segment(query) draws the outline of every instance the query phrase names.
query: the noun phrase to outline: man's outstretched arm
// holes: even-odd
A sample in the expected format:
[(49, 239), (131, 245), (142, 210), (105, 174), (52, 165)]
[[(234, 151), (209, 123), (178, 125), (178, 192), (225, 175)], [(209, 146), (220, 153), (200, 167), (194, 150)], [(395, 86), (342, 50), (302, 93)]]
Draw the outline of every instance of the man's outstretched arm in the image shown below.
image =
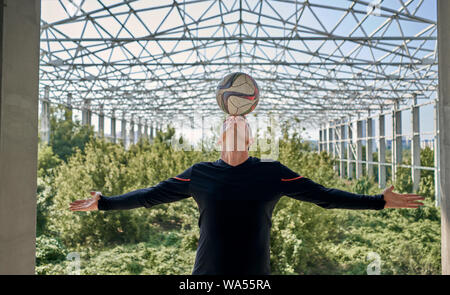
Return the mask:
[(158, 204), (174, 202), (191, 196), (190, 189), (190, 178), (192, 167), (177, 176), (163, 181), (152, 187), (132, 191), (122, 195), (108, 197), (104, 196), (99, 192), (91, 192), (93, 198), (89, 199), (76, 201), (70, 204), (70, 210), (75, 211), (109, 210), (123, 210), (144, 207), (149, 208)]
[(366, 209), (378, 210), (386, 208), (417, 208), (422, 205), (419, 201), (425, 198), (415, 194), (398, 194), (393, 192), (394, 186), (388, 188), (381, 194), (373, 195), (357, 194), (333, 188), (327, 188), (315, 182), (308, 178), (299, 175), (280, 163), (280, 192), (284, 195), (300, 200), (310, 202), (327, 209), (337, 208), (346, 209), (357, 209), (361, 210)]

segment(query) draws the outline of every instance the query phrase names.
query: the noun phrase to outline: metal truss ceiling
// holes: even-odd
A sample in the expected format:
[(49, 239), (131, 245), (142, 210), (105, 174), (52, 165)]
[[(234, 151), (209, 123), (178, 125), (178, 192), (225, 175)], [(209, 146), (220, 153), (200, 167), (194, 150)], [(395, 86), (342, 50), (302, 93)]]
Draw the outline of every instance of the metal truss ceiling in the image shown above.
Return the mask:
[(128, 119), (132, 116), (169, 122), (176, 114), (192, 115), (194, 111), (211, 114), (221, 113), (215, 102), (215, 88), (219, 80), (229, 72), (242, 71), (250, 74), (256, 79), (261, 89), (261, 100), (255, 112), (260, 114), (277, 113), (288, 119), (295, 117), (313, 124), (372, 110), (386, 109), (397, 99), (402, 104), (415, 96), (428, 99), (436, 94), (437, 80), (436, 23), (435, 0), (349, 1), (261, 1), (239, 0), (222, 1), (208, 0), (174, 1), (129, 0), (121, 1), (91, 0), (43, 0), (41, 32), (40, 95), (43, 99), (45, 85), (50, 87), (50, 101), (57, 103), (65, 103), (70, 92), (73, 106), (81, 108), (88, 98), (92, 111), (98, 112), (102, 104), (106, 113), (115, 110), (119, 116), (123, 111)]

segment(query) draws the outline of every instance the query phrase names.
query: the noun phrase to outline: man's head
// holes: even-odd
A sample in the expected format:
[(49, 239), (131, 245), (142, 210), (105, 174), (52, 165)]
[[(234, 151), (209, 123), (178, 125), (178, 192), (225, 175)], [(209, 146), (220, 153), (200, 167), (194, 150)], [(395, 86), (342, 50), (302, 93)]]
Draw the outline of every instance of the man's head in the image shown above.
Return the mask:
[(220, 136), (218, 142), (222, 147), (222, 151), (230, 152), (233, 151), (248, 151), (250, 146), (253, 142), (252, 134), (250, 126), (245, 116), (228, 116), (224, 121), (222, 127)]

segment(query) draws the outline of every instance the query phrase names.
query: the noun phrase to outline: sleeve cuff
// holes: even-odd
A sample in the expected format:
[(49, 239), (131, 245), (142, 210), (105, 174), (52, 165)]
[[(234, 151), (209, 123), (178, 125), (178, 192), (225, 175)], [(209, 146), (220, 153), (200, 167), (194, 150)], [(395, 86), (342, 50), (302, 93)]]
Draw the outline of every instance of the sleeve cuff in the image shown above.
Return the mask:
[(386, 203), (384, 199), (384, 195), (383, 194), (379, 194), (374, 196), (375, 198), (375, 202), (373, 208), (375, 210), (379, 210), (384, 209), (385, 203)]
[(102, 195), (100, 195), (100, 199), (98, 201), (98, 210), (103, 210), (101, 211), (108, 210), (107, 202), (106, 198)]

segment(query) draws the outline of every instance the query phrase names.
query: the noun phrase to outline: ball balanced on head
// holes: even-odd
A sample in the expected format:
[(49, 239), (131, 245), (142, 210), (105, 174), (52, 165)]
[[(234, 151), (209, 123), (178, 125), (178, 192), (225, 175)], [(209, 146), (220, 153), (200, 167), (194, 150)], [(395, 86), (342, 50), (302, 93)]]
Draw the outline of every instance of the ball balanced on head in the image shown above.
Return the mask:
[(216, 96), (217, 102), (222, 110), (227, 113), (235, 116), (248, 114), (254, 110), (259, 101), (259, 89), (254, 79), (246, 73), (235, 72), (225, 76), (219, 84), (216, 91)]

